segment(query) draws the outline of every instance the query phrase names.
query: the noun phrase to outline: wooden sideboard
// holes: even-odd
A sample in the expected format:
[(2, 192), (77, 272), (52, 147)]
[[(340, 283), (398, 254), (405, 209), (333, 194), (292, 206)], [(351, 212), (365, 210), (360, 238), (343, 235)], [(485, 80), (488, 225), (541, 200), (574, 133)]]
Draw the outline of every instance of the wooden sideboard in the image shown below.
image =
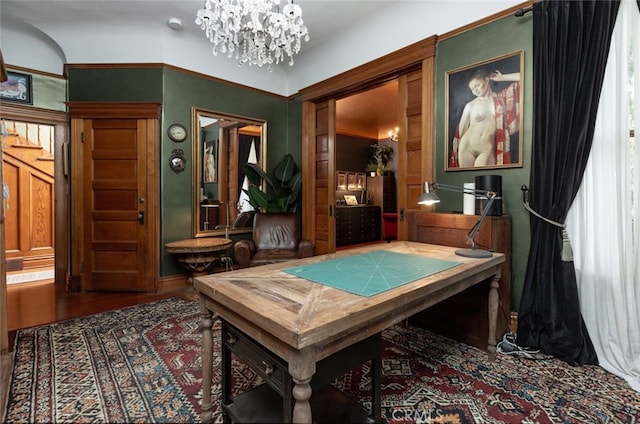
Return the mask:
[[(485, 349), (488, 336), (488, 313), (486, 300), (490, 280), (470, 288), (410, 318), (410, 324), (424, 328), (476, 347)], [(457, 247), (470, 247), (467, 243), (467, 233), (478, 220), (480, 216), (451, 213), (441, 213), (413, 210), (407, 212), (408, 230), (408, 240)], [(494, 251), (505, 254), (505, 261), (502, 265), (499, 291), (500, 307), (495, 335), (500, 339), (503, 333), (508, 330), (509, 325), (511, 290), (511, 218), (508, 214), (500, 216), (487, 216), (476, 238), (478, 248), (486, 249), (490, 248)]]
[(381, 209), (379, 206), (357, 205), (359, 206), (336, 206), (335, 212), (336, 222), (336, 245), (339, 246), (348, 244), (359, 243), (370, 241), (381, 240)]

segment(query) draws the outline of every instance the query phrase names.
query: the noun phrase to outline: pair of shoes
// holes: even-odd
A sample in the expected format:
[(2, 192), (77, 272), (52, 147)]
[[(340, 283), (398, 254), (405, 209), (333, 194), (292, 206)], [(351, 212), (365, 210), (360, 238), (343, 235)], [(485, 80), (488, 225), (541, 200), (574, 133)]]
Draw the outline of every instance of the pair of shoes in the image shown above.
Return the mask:
[(516, 338), (514, 334), (510, 332), (504, 334), (503, 338), (496, 346), (496, 351), (502, 354), (520, 356), (527, 358), (532, 359), (534, 354), (539, 353), (539, 350), (532, 349), (518, 346), (516, 342)]
[(507, 354), (511, 354), (520, 351), (516, 343), (515, 336), (511, 333), (505, 333), (501, 341), (497, 344), (496, 348), (499, 353)]

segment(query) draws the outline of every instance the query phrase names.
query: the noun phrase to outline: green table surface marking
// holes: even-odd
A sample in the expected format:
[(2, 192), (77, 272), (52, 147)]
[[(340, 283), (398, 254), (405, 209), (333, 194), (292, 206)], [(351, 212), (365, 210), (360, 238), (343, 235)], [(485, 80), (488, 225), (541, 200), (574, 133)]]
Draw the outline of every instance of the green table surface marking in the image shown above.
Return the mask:
[(420, 256), (381, 250), (311, 264), (283, 269), (284, 272), (318, 283), (359, 295), (369, 297), (456, 266), (461, 263)]

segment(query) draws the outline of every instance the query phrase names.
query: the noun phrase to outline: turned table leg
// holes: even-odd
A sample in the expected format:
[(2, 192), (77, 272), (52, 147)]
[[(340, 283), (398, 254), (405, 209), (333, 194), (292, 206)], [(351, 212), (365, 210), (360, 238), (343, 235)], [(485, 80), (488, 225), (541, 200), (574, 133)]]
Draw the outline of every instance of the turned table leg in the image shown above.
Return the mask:
[(498, 272), (493, 279), (490, 285), (488, 300), (488, 324), (489, 329), (488, 340), (488, 357), (490, 361), (494, 361), (496, 356), (496, 331), (499, 303), (499, 296), (498, 292), (500, 276), (502, 276), (499, 269)]
[(312, 390), (310, 384), (313, 375), (316, 371), (315, 357), (311, 349), (304, 349), (297, 354), (289, 363), (289, 371), (294, 385), (292, 391), (292, 396), (295, 401), (293, 411), (292, 422), (300, 424), (305, 423), (312, 424), (312, 414), (310, 402), (310, 398), (312, 394)]
[(204, 301), (201, 297), (200, 302), (200, 311), (202, 318), (201, 322), (202, 342), (202, 403), (201, 422), (206, 423), (211, 422), (213, 410), (212, 412), (213, 405), (211, 399), (212, 373), (213, 346), (212, 331), (213, 320), (212, 313), (204, 305)]
[(295, 384), (292, 391), (293, 397), (295, 400), (295, 404), (293, 410), (293, 423), (312, 423), (312, 416), (311, 407), (309, 401), (312, 391), (310, 384), (311, 378), (303, 380), (294, 379), (293, 380)]

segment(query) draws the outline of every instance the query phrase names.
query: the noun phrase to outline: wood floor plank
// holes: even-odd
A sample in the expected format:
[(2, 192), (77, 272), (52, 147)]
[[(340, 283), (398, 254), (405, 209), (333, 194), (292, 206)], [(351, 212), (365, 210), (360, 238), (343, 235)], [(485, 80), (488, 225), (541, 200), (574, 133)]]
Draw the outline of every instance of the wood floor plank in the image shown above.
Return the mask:
[(176, 296), (192, 299), (193, 293), (186, 291), (157, 294), (151, 294), (135, 292), (99, 292), (67, 293), (63, 284), (55, 284), (51, 281), (14, 284), (7, 286), (7, 308), (9, 339), (9, 346), (12, 351), (17, 330), (34, 326), (47, 324), (63, 320), (85, 316)]

